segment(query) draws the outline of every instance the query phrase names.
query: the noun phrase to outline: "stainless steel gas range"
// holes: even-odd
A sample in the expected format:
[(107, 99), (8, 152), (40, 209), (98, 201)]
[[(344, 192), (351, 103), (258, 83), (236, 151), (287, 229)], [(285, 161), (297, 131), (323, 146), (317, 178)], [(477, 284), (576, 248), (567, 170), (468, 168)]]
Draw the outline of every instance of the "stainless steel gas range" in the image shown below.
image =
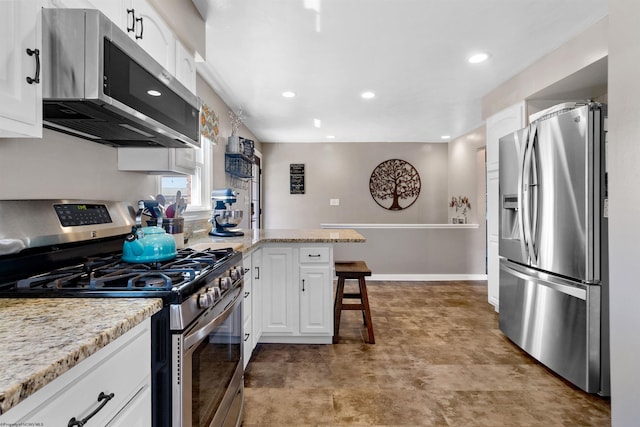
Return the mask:
[(207, 250), (179, 249), (172, 259), (159, 262), (132, 263), (121, 260), (123, 243), (137, 229), (135, 222), (136, 213), (130, 205), (122, 202), (75, 200), (1, 200), (0, 208), (0, 297), (7, 298), (123, 297), (162, 298), (164, 308), (152, 317), (152, 426), (240, 426), (243, 405), (242, 304), (243, 279), (242, 254), (231, 249)]

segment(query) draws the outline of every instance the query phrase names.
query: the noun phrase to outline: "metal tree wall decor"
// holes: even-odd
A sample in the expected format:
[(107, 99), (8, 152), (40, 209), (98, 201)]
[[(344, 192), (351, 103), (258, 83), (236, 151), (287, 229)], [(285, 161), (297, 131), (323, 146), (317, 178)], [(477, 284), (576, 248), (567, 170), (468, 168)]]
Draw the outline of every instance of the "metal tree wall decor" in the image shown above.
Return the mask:
[(420, 177), (416, 169), (409, 163), (403, 160), (397, 159), (392, 159), (380, 163), (373, 171), (370, 178), (369, 188), (372, 196), (376, 203), (382, 207), (389, 210), (400, 210), (405, 209), (412, 205), (419, 196), (421, 185)]

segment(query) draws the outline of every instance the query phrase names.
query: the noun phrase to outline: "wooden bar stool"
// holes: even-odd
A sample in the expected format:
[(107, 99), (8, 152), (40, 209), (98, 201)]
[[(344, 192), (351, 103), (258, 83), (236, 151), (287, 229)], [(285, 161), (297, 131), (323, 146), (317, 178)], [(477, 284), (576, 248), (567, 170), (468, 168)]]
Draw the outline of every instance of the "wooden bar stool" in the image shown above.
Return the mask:
[[(366, 286), (365, 276), (371, 276), (371, 271), (364, 261), (335, 261), (335, 270), (338, 278), (334, 308), (334, 330), (333, 343), (338, 343), (340, 320), (342, 310), (362, 310), (364, 323), (368, 331), (369, 344), (375, 344), (373, 328)], [(359, 288), (359, 293), (344, 293), (345, 279), (353, 279), (358, 280)], [(342, 299), (357, 299), (361, 302), (357, 304), (344, 304)]]

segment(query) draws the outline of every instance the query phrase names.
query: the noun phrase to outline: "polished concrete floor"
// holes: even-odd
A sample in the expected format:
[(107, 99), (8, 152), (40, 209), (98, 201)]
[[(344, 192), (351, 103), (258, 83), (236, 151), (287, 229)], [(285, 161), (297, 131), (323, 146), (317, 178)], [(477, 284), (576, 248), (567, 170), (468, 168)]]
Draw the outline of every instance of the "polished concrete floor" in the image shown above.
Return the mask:
[(339, 343), (332, 345), (297, 345), (261, 344), (257, 346), (245, 375), (245, 397), (244, 426), (462, 426), (545, 426), (610, 426), (610, 401), (581, 391), (556, 376), (523, 352), (502, 335), (498, 328), (498, 317), (487, 301), (486, 282), (368, 282), (376, 344), (365, 344), (366, 333), (360, 312), (343, 312)]

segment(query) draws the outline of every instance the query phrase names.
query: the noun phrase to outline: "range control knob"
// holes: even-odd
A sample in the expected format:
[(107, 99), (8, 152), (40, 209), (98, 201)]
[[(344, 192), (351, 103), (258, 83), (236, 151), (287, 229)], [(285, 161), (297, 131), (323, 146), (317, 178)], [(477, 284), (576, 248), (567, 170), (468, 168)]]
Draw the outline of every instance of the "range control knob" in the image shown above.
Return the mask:
[(231, 288), (233, 281), (231, 278), (232, 277), (222, 277), (219, 282), (220, 288), (221, 291), (225, 291)]
[(197, 304), (199, 308), (204, 309), (209, 307), (213, 304), (214, 300), (211, 295), (207, 292), (204, 293), (200, 294), (199, 293), (197, 300)]
[(211, 287), (213, 288), (208, 288), (207, 291), (211, 297), (212, 301), (214, 302), (221, 298), (221, 291), (219, 287)]
[(234, 267), (230, 272), (229, 274), (230, 276), (233, 280), (237, 280), (241, 278), (242, 276), (242, 272), (236, 268)]

